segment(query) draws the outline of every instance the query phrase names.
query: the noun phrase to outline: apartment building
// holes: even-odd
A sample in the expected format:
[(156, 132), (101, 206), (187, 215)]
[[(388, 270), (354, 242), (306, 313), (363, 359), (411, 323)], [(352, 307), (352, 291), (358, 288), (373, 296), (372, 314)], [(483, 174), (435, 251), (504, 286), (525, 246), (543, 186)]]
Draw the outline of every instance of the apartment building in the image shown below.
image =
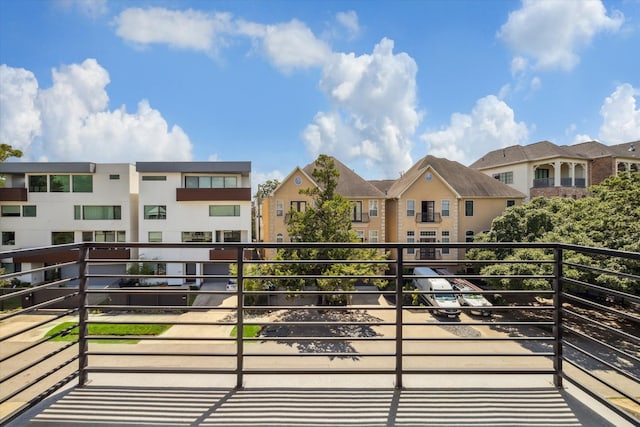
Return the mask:
[[(139, 194), (138, 204), (139, 218), (138, 242), (177, 242), (202, 243), (251, 242), (251, 162), (137, 162), (135, 168), (138, 176)], [(228, 264), (236, 259), (236, 252), (209, 248), (195, 249), (141, 248), (139, 255), (141, 259), (158, 262), (151, 263), (159, 273), (176, 275), (228, 274)], [(202, 280), (198, 278), (187, 278), (186, 283), (200, 285)], [(170, 284), (184, 283), (183, 278), (170, 279)], [(193, 262), (194, 259), (206, 259), (212, 262)]]
[[(137, 213), (138, 181), (133, 166), (129, 164), (99, 164), (87, 162), (61, 163), (25, 162), (0, 162), (0, 175), (4, 176), (4, 188), (0, 188), (0, 251), (89, 241), (104, 242), (117, 242), (136, 241), (138, 233)], [(37, 268), (77, 259), (78, 252), (70, 251), (55, 258), (47, 255), (27, 255), (9, 260), (2, 260), (2, 267), (9, 272)], [(36, 283), (49, 279), (77, 276), (77, 272), (65, 271), (64, 268), (22, 276), (21, 280)], [(90, 258), (127, 259), (130, 254), (128, 250), (116, 251), (95, 251), (90, 252)], [(125, 273), (126, 263), (91, 267), (92, 273)], [(92, 284), (100, 285), (105, 280), (95, 279)]]
[[(453, 161), (428, 155), (421, 159), (387, 189), (387, 240), (399, 242), (442, 242), (442, 243), (471, 241), (478, 232), (489, 230), (494, 218), (501, 215), (508, 206), (521, 204), (525, 197), (523, 193), (504, 184), (480, 172)], [(405, 259), (428, 260), (450, 260), (461, 259), (462, 254), (450, 249), (422, 248), (418, 250), (410, 248), (404, 254)]]
[[(351, 215), (352, 228), (363, 242), (386, 242), (385, 194), (372, 184), (362, 178), (338, 160), (332, 157), (335, 167), (339, 174), (336, 192), (348, 199), (352, 206)], [(286, 230), (291, 211), (304, 211), (312, 201), (311, 197), (299, 192), (303, 189), (318, 187), (312, 175), (315, 167), (315, 161), (301, 168), (296, 167), (262, 204), (262, 224), (260, 228), (263, 233), (262, 240), (270, 242), (290, 242), (291, 238)]]
[(470, 166), (526, 194), (528, 199), (540, 196), (551, 197), (555, 196), (580, 198), (587, 195), (587, 187), (599, 183), (608, 177), (624, 171), (639, 171), (640, 167), (639, 141), (609, 146), (594, 141), (568, 146), (560, 146), (548, 141), (542, 141), (525, 146), (515, 145), (487, 153)]

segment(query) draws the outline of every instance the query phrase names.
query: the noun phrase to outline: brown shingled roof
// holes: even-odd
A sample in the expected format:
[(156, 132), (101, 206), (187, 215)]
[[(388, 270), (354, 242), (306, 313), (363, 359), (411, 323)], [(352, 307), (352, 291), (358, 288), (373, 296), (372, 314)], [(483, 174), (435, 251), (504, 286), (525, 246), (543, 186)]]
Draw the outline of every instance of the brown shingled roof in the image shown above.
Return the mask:
[(524, 146), (516, 145), (492, 151), (486, 154), (481, 158), (470, 165), (471, 168), (480, 169), (535, 160), (541, 160), (562, 157), (584, 158), (583, 155), (573, 151), (568, 146), (560, 146), (548, 141), (542, 141), (536, 143)]
[[(355, 198), (359, 197), (368, 198), (384, 198), (386, 194), (371, 183), (365, 180), (345, 165), (335, 158), (330, 156), (334, 162), (336, 170), (340, 173), (336, 190), (336, 192), (347, 198)], [(315, 166), (315, 161), (303, 167), (303, 171), (310, 177), (313, 178), (312, 174)]]
[(400, 178), (394, 184), (389, 190), (388, 195), (391, 197), (398, 197), (411, 185), (424, 174), (428, 167), (432, 169), (447, 182), (460, 197), (489, 197), (522, 198), (526, 197), (523, 193), (483, 173), (454, 161), (428, 155), (419, 161)]

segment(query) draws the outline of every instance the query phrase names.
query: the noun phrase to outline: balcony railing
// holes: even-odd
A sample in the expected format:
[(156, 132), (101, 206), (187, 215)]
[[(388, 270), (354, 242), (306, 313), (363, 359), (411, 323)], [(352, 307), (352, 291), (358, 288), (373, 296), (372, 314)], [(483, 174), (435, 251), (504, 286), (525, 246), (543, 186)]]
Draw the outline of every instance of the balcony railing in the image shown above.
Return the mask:
[(533, 180), (533, 186), (534, 188), (538, 188), (553, 187), (554, 185), (554, 178), (552, 177), (550, 178), (537, 178)]
[(362, 214), (352, 216), (351, 221), (357, 223), (368, 223), (370, 222), (370, 218), (368, 213), (360, 213)]
[[(0, 253), (4, 263), (30, 254), (54, 259), (57, 252), (75, 250), (78, 256), (74, 261), (2, 275), (0, 281), (39, 276), (47, 270), (60, 270), (62, 278), (46, 282), (33, 281), (28, 287), (0, 297), (5, 312), (0, 313), (0, 404), (13, 409), (0, 421), (2, 425), (71, 381), (82, 387), (99, 374), (201, 374), (234, 376), (238, 388), (253, 376), (320, 375), (334, 374), (389, 375), (400, 390), (408, 379), (425, 375), (507, 375), (520, 374), (550, 376), (558, 388), (567, 380), (634, 424), (639, 420), (615, 403), (626, 401), (629, 407), (640, 404), (637, 393), (640, 383), (640, 323), (638, 290), (640, 254), (559, 244), (518, 243), (441, 243), (313, 244), (231, 243), (227, 244), (169, 243), (86, 243)], [(471, 273), (437, 276), (446, 279), (465, 279), (481, 285), (480, 289), (463, 293), (483, 296), (494, 304), (483, 308), (490, 316), (474, 315), (475, 307), (462, 305), (459, 319), (438, 318), (439, 307), (419, 303), (425, 295), (441, 295), (442, 291), (413, 289), (411, 282), (431, 276), (417, 276), (411, 271), (416, 266), (447, 267), (447, 271), (502, 262), (498, 260), (410, 260), (402, 256), (408, 248), (431, 251), (449, 247), (451, 254), (474, 247), (508, 248), (536, 248), (549, 255), (542, 259), (510, 260), (512, 264), (527, 264), (527, 270), (546, 273), (493, 276)], [(163, 248), (175, 258), (162, 260), (170, 274), (156, 275), (116, 273), (109, 266), (122, 265), (123, 259), (92, 259), (90, 251), (125, 248), (134, 256), (148, 247)], [(246, 254), (281, 248), (373, 248), (388, 256), (380, 260), (329, 260), (315, 259), (259, 260)], [(229, 265), (229, 260), (196, 259), (204, 248), (236, 252), (234, 274), (200, 270), (198, 275), (172, 274), (169, 266), (190, 263)], [(155, 336), (132, 334), (121, 336), (99, 334), (93, 328), (97, 325), (124, 325), (169, 325), (172, 333)], [(366, 275), (342, 273), (329, 276), (314, 274), (314, 264), (377, 264), (377, 271)], [(590, 271), (594, 277), (623, 277), (637, 293), (607, 288), (593, 281), (578, 281), (565, 271)], [(266, 275), (265, 265), (304, 264), (307, 272), (304, 276)], [(117, 284), (130, 279), (164, 280), (183, 279), (185, 286), (121, 287)], [(631, 273), (593, 268), (588, 259), (616, 259), (610, 265), (632, 265)], [(71, 326), (46, 336), (40, 333), (69, 319), (78, 325), (77, 337), (64, 341), (56, 340), (71, 333)], [(49, 288), (58, 290), (51, 298), (30, 305), (19, 302)], [(238, 332), (254, 327), (260, 331), (256, 336), (228, 335), (232, 327)], [(485, 285), (492, 279), (511, 282), (507, 289), (493, 289)], [(547, 285), (533, 289), (515, 286), (527, 279)], [(319, 290), (317, 279), (333, 281), (333, 290)], [(321, 301), (338, 296), (343, 305), (321, 305)], [(185, 284), (194, 277), (206, 282), (200, 289)], [(581, 264), (568, 262), (568, 254), (582, 254)], [(362, 286), (368, 281), (384, 281), (384, 287)], [(132, 257), (125, 262), (133, 264), (150, 261)], [(125, 346), (104, 344), (111, 342), (131, 342)], [(171, 295), (178, 295), (181, 303), (172, 303)], [(111, 279), (113, 286), (96, 286)], [(461, 292), (446, 291), (458, 298)], [(231, 278), (236, 286), (225, 286)]]
[(417, 212), (415, 216), (416, 222), (417, 223), (441, 223), (442, 220), (441, 215), (439, 212), (435, 212), (431, 215), (426, 212)]

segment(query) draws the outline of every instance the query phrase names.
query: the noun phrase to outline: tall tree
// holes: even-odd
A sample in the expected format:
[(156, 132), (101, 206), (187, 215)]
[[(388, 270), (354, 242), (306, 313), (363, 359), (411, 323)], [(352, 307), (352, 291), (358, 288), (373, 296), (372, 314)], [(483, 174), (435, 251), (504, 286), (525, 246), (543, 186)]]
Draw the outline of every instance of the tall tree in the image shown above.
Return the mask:
[[(640, 173), (632, 173), (611, 177), (601, 183), (590, 188), (591, 196), (577, 200), (562, 198), (535, 198), (527, 204), (508, 209), (504, 215), (495, 219), (489, 232), (478, 235), (476, 241), (491, 242), (558, 242), (634, 252), (640, 252)], [(467, 251), (467, 259), (484, 260), (503, 260), (552, 259), (551, 252), (535, 249), (497, 249), (475, 248)], [(640, 286), (633, 281), (602, 272), (584, 271), (567, 268), (565, 273), (574, 278), (628, 291), (640, 291)], [(482, 275), (551, 274), (551, 266), (547, 264), (506, 264), (490, 264), (480, 270)], [(592, 257), (587, 261), (592, 267), (632, 274), (640, 274), (640, 265), (639, 261)], [(523, 285), (528, 288), (549, 288), (548, 282), (538, 279), (534, 280), (492, 279), (490, 284), (503, 288), (518, 288)], [(570, 261), (582, 265), (586, 261), (583, 256), (569, 251), (565, 257)]]
[[(305, 211), (291, 211), (288, 226), (288, 234), (295, 240), (301, 242), (318, 242), (327, 243), (336, 242), (355, 243), (359, 241), (358, 236), (351, 227), (351, 203), (336, 191), (339, 175), (332, 158), (321, 154), (316, 161), (312, 175), (318, 186), (299, 191), (312, 197), (313, 201)], [(378, 266), (373, 263), (349, 263), (350, 260), (383, 260), (387, 256), (375, 249), (369, 249), (350, 247), (345, 248), (327, 247), (321, 248), (312, 246), (303, 248), (281, 248), (276, 255), (275, 260), (318, 260), (318, 263), (288, 264), (270, 264), (270, 274), (294, 276), (305, 275), (330, 276), (342, 275), (347, 276), (372, 276), (378, 273)], [(328, 277), (312, 281), (321, 291), (353, 290), (357, 279), (336, 279)], [(299, 290), (309, 282), (304, 279), (287, 279), (282, 282), (291, 291)], [(343, 295), (334, 294), (323, 297), (323, 303), (334, 304), (343, 303), (348, 299)], [(375, 279), (365, 281), (383, 287), (385, 282)]]
[[(4, 144), (0, 144), (0, 162), (4, 162), (6, 160), (11, 157), (15, 157), (20, 158), (23, 154), (21, 150), (15, 149), (11, 146), (3, 143)], [(5, 184), (4, 176), (0, 175), (0, 188), (3, 188)]]

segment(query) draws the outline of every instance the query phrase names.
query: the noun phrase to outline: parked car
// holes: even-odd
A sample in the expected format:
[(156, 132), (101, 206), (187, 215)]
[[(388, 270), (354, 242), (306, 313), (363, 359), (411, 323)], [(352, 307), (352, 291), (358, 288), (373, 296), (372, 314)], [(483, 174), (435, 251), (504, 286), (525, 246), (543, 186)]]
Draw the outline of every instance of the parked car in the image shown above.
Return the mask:
[(229, 291), (237, 291), (237, 279), (229, 279), (226, 285), (226, 290)]
[(470, 292), (468, 293), (463, 293), (455, 294), (460, 305), (472, 307), (472, 311), (478, 312), (484, 316), (489, 316), (492, 312), (485, 308), (493, 305), (485, 299), (483, 295), (475, 293), (478, 290), (460, 281), (455, 281), (452, 285), (453, 290), (461, 292)]
[[(460, 305), (452, 291), (454, 291), (449, 281), (443, 278), (437, 277), (424, 277), (422, 278), (414, 278), (413, 281), (416, 288), (421, 291), (438, 292), (433, 294), (421, 294), (421, 298), (427, 303), (440, 309), (434, 312), (451, 317), (458, 317), (460, 313)], [(423, 276), (437, 276), (438, 274), (432, 269), (424, 267), (416, 267), (414, 270), (414, 275)]]

